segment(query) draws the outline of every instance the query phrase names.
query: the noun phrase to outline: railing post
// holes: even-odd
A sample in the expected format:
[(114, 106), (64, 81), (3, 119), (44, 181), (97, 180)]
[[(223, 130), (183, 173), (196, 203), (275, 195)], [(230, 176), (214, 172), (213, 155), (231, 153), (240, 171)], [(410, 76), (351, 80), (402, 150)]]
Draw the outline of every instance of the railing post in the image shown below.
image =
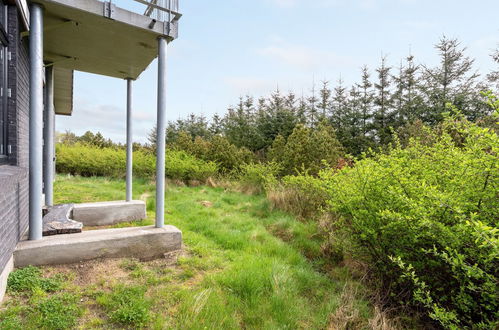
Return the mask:
[(165, 175), (166, 131), (166, 78), (167, 70), (166, 66), (167, 56), (167, 49), (168, 43), (166, 39), (161, 36), (158, 40), (158, 74), (157, 117), (157, 127), (156, 150), (157, 154), (156, 171), (156, 227), (160, 228), (164, 227), (165, 204)]
[(42, 153), (43, 145), (43, 9), (41, 5), (33, 2), (30, 12), (30, 26), (31, 30), (29, 40), (30, 72), (30, 85), (29, 100), (30, 104), (29, 111), (30, 115), (29, 120), (29, 213), (29, 240), (38, 240), (42, 238), (42, 213), (43, 171), (42, 167), (43, 159)]
[(126, 127), (127, 135), (127, 143), (126, 166), (126, 201), (128, 202), (132, 201), (132, 194), (133, 190), (132, 186), (133, 164), (133, 147), (132, 124), (132, 79), (128, 78), (127, 81), (127, 129)]

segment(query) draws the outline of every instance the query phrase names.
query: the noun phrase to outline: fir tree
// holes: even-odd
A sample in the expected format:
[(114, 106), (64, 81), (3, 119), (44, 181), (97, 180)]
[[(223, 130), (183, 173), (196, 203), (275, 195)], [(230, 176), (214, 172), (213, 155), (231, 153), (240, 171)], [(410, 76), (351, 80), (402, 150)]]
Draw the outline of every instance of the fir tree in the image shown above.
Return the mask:
[(460, 44), (457, 39), (449, 39), (444, 36), (435, 46), (440, 56), (440, 63), (438, 67), (432, 68), (424, 67), (424, 83), (423, 88), (428, 103), (427, 112), (423, 114), (423, 119), (428, 123), (434, 125), (443, 119), (442, 114), (447, 111), (447, 103), (452, 103), (471, 119), (479, 117), (480, 109), (477, 109), (470, 98), (474, 98), (479, 91), (477, 82), (478, 74), (473, 68), (474, 60), (465, 55), (466, 48), (461, 48)]
[(324, 81), (323, 80), (321, 89), (319, 92), (319, 101), (318, 108), (320, 112), (321, 116), (320, 120), (324, 120), (327, 116), (327, 115), (330, 111), (331, 105), (331, 100), (332, 92), (329, 87), (329, 83), (328, 81)]
[(370, 131), (370, 124), (372, 116), (372, 111), (371, 111), (374, 98), (372, 87), (373, 85), (370, 80), (370, 75), (369, 70), (367, 66), (362, 66), (362, 80), (361, 84), (357, 84), (361, 95), (360, 97), (361, 119), (361, 129), (363, 137), (366, 139)]
[(386, 57), (382, 57), (380, 66), (376, 70), (378, 77), (378, 82), (374, 84), (376, 92), (374, 99), (375, 108), (373, 125), (377, 135), (378, 141), (382, 146), (389, 142), (390, 136), (391, 112), (392, 105), (391, 102), (391, 95), (390, 91), (391, 83), (390, 75), (391, 67), (386, 64)]
[(498, 92), (499, 90), (499, 48), (495, 50), (495, 51), (491, 56), (493, 60), (494, 60), (498, 67), (497, 70), (494, 71), (487, 75), (488, 81), (493, 84), (494, 84)]

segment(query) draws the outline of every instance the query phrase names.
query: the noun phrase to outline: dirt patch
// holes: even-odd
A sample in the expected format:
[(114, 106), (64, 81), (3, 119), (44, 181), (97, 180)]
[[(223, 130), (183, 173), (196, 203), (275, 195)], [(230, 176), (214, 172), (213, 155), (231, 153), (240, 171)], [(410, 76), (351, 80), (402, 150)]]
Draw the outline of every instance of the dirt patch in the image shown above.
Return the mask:
[(205, 207), (209, 208), (213, 207), (213, 203), (209, 201), (201, 201), (200, 204)]
[[(99, 259), (67, 265), (61, 265), (44, 267), (44, 276), (52, 276), (56, 274), (63, 274), (70, 278), (74, 285), (82, 287), (110, 283), (130, 283), (134, 281), (129, 276), (131, 271), (126, 269), (123, 264), (131, 259), (122, 258), (118, 259)], [(158, 267), (176, 267), (177, 261), (180, 256), (188, 255), (184, 251), (175, 251), (170, 253), (165, 254), (164, 258), (154, 260), (145, 262), (140, 262), (140, 264), (147, 268)]]
[(143, 193), (140, 197), (140, 200), (146, 202), (147, 202), (148, 198), (151, 197), (151, 194), (147, 192)]

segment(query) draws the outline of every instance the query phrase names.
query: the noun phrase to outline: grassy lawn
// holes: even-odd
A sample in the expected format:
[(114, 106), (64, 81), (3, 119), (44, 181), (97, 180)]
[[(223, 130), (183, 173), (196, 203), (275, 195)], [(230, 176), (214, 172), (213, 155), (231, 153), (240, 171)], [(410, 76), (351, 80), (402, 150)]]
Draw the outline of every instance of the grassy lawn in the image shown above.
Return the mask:
[[(148, 262), (127, 259), (95, 261), (74, 265), (38, 268), (28, 268), (14, 272), (10, 279), (8, 296), (0, 311), (0, 329), (126, 328), (181, 329), (316, 329), (369, 328), (368, 320), (374, 315), (371, 305), (363, 297), (363, 287), (342, 267), (324, 267), (321, 257), (321, 243), (316, 236), (315, 224), (300, 222), (285, 213), (270, 210), (265, 198), (226, 191), (222, 188), (169, 186), (166, 199), (166, 222), (182, 229), (185, 247), (183, 252)], [(123, 181), (100, 178), (85, 178), (58, 176), (55, 186), (56, 203), (100, 201), (124, 199), (125, 186)], [(147, 200), (148, 219), (136, 225), (152, 224), (154, 216), (154, 185), (137, 179), (134, 186), (134, 198)]]

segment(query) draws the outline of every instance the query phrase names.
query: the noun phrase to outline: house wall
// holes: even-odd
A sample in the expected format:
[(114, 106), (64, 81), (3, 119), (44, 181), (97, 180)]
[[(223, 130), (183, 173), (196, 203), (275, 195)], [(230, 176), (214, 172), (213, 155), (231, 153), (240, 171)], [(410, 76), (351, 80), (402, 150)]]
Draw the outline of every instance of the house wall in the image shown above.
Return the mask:
[(29, 178), (28, 173), (29, 153), (29, 63), (27, 41), (22, 39), (20, 35), (23, 23), (20, 18), (16, 7), (11, 5), (9, 9), (8, 27), (9, 43), (8, 49), (11, 54), (8, 72), (8, 88), (12, 89), (8, 104), (8, 142), (11, 147), (8, 165), (0, 165), (0, 274), (8, 265), (16, 245), (28, 228), (29, 196)]

